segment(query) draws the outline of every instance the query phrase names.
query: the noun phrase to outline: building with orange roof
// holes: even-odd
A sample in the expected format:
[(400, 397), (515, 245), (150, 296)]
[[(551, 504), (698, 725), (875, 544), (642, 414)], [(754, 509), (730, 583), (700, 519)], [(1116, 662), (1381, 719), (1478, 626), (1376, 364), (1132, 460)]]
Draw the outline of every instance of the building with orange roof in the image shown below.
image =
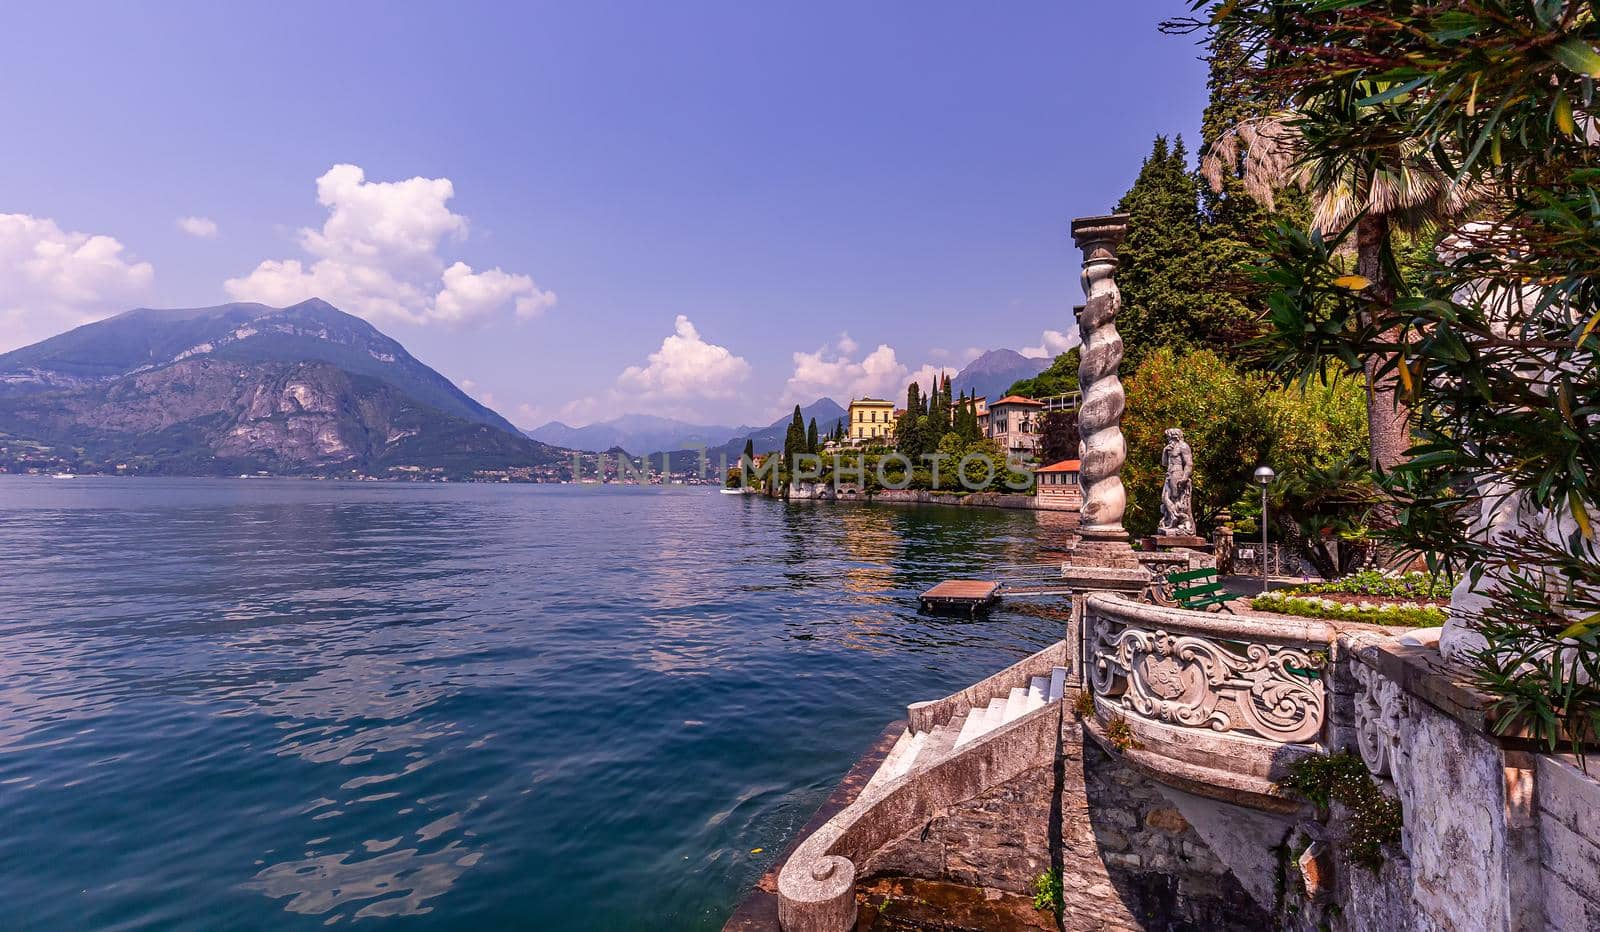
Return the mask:
[(1072, 459), (1057, 462), (1035, 470), (1036, 492), (1040, 507), (1056, 510), (1076, 510), (1081, 507), (1083, 499), (1080, 478), (1080, 460)]
[(980, 417), (980, 428), (985, 436), (999, 444), (1008, 455), (1030, 460), (1036, 458), (1040, 445), (1045, 405), (1039, 401), (1015, 395), (1009, 395), (987, 406), (986, 417)]

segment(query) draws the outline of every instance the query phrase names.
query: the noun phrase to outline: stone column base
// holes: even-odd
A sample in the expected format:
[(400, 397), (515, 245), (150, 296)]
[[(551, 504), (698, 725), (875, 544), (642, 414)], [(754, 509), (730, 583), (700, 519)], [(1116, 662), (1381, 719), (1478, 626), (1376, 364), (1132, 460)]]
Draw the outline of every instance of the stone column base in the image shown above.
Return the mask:
[(1076, 566), (1090, 566), (1137, 569), (1140, 565), (1129, 543), (1129, 536), (1124, 529), (1105, 529), (1081, 528), (1078, 533), (1080, 539), (1073, 551), (1071, 563)]

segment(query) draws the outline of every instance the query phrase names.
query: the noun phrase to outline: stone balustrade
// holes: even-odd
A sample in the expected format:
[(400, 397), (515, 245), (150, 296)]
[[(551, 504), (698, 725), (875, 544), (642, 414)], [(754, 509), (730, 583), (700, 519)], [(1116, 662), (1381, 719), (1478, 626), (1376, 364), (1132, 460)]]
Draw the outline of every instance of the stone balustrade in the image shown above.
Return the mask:
[(1096, 707), (1090, 730), (1131, 765), (1154, 778), (1197, 794), (1268, 810), (1296, 809), (1276, 785), (1294, 759), (1329, 748), (1328, 659), (1339, 628), (1317, 620), (1280, 618), (1265, 619), (1154, 606), (1106, 593), (1086, 598), (1082, 627), (1081, 662)]

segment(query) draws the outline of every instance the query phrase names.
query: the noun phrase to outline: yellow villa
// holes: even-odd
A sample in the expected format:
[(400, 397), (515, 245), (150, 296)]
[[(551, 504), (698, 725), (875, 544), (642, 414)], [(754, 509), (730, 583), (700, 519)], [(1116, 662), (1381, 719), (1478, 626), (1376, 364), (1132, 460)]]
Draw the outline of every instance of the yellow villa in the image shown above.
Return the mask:
[(893, 437), (895, 404), (891, 401), (869, 398), (864, 398), (850, 401), (848, 411), (849, 441), (856, 445), (891, 441)]

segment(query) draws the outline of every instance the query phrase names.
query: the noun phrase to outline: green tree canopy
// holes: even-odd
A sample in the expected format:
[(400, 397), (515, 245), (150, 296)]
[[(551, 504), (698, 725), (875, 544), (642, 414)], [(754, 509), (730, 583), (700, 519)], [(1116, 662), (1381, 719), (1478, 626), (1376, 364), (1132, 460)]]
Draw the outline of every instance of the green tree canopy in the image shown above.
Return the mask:
[(1233, 229), (1208, 223), (1200, 210), (1201, 181), (1188, 164), (1188, 154), (1180, 136), (1170, 147), (1165, 137), (1158, 136), (1134, 183), (1116, 207), (1129, 215), (1127, 236), (1119, 251), (1118, 284), (1123, 298), (1117, 324), (1125, 342), (1125, 367), (1134, 367), (1156, 347), (1167, 346), (1179, 351), (1208, 348), (1228, 358), (1241, 358), (1247, 341), (1261, 333), (1261, 309), (1248, 306), (1235, 292), (1233, 265), (1245, 258), (1242, 245), (1232, 246), (1219, 258), (1219, 243), (1236, 235)]
[(1056, 357), (1050, 366), (1038, 375), (1031, 378), (1019, 380), (1011, 385), (1005, 394), (1037, 399), (1078, 391), (1078, 370), (1080, 355), (1078, 347), (1074, 347)]

